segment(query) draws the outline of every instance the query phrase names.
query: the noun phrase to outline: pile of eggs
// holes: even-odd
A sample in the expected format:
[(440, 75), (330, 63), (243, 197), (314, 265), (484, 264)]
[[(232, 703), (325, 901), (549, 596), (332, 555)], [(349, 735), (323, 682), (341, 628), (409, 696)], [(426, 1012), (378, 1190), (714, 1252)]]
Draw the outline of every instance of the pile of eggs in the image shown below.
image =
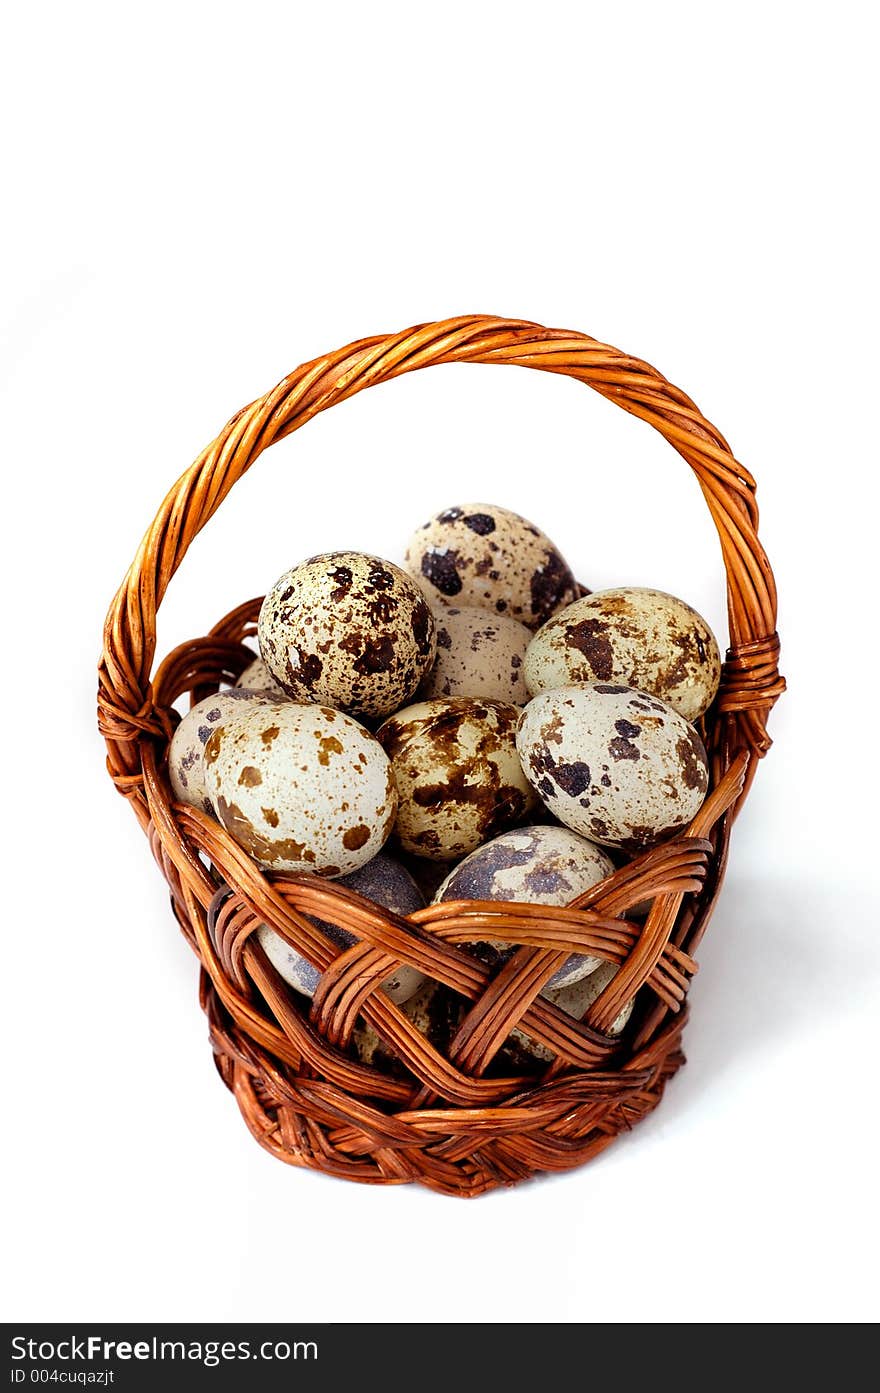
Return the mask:
[[(175, 797), (217, 819), (263, 870), (325, 876), (402, 916), (433, 902), (480, 900), (564, 906), (607, 877), (622, 860), (688, 826), (708, 793), (707, 755), (695, 723), (715, 698), (721, 671), (718, 645), (706, 622), (686, 603), (660, 591), (632, 587), (586, 592), (549, 538), (525, 519), (500, 507), (480, 504), (446, 508), (412, 536), (401, 567), (371, 555), (345, 551), (314, 556), (284, 573), (264, 598), (258, 622), (259, 652), (236, 685), (198, 703), (182, 718), (169, 747), (168, 772)], [(464, 1000), (403, 964), (382, 987), (432, 1043), (447, 1048), (465, 1009)], [(544, 988), (543, 996), (579, 1020), (614, 974), (614, 965), (584, 954), (571, 956)], [(313, 997), (320, 973), (268, 925), (256, 934), (269, 960), (294, 993)], [(353, 1044), (363, 1062), (395, 1067), (381, 1039), (361, 1020)], [(549, 1052), (517, 1030), (507, 1043), (508, 1056), (548, 1061)], [(511, 946), (495, 940), (470, 947), (492, 969), (507, 961)], [(321, 921), (323, 934), (342, 948), (355, 941), (349, 932)], [(633, 1002), (615, 1020), (611, 1034), (624, 1030)]]

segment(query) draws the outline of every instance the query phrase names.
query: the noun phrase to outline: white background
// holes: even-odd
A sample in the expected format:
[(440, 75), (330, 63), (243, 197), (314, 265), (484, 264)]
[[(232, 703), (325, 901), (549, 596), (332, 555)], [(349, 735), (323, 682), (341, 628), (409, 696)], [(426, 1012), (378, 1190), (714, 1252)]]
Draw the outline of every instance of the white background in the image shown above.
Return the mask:
[[(876, 1317), (878, 976), (876, 494), (876, 88), (866, 4), (497, 4), (98, 4), (18, 6), (4, 21), (3, 410), (3, 1003), (7, 1318), (638, 1321), (846, 1320)], [(736, 831), (728, 883), (701, 953), (683, 1069), (656, 1114), (587, 1169), (465, 1204), (410, 1188), (362, 1188), (279, 1165), (253, 1143), (213, 1069), (190, 956), (136, 822), (107, 779), (94, 720), (95, 666), (105, 608), (165, 490), (229, 416), (303, 360), (360, 336), (474, 310), (584, 330), (649, 360), (692, 395), (759, 479), (763, 537), (779, 580), (783, 667), (791, 687), (772, 719), (775, 742)], [(207, 627), (306, 553), (348, 545), (399, 557), (409, 531), (436, 508), (462, 501), (500, 501), (544, 525), (592, 587), (646, 582), (684, 595), (724, 631), (721, 553), (688, 467), (657, 436), (573, 383), (538, 374), (462, 367), (417, 374), (334, 409), (263, 458), (193, 547), (161, 611), (159, 653)]]

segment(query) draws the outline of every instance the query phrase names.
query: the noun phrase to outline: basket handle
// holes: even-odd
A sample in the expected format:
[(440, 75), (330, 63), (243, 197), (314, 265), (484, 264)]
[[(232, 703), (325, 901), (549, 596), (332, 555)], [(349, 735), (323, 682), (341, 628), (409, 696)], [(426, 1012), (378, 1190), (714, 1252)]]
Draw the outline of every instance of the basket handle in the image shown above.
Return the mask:
[(208, 522), (236, 482), (267, 447), (302, 426), (316, 414), (370, 386), (427, 366), (456, 362), (516, 365), (571, 376), (655, 428), (693, 468), (720, 537), (726, 571), (730, 641), (718, 703), (739, 743), (762, 756), (770, 746), (765, 720), (784, 685), (777, 668), (776, 593), (772, 570), (757, 535), (758, 518), (754, 479), (735, 459), (726, 441), (686, 396), (649, 365), (582, 334), (521, 321), (474, 315), (444, 320), (362, 340), (300, 366), (271, 391), (237, 413), (174, 485), (145, 535), (106, 616), (99, 674), (99, 727), (108, 744), (108, 769), (120, 790), (142, 805), (138, 741), (145, 736), (169, 734), (168, 713), (154, 709), (150, 680), (156, 641), (156, 614), (168, 586), (193, 539)]

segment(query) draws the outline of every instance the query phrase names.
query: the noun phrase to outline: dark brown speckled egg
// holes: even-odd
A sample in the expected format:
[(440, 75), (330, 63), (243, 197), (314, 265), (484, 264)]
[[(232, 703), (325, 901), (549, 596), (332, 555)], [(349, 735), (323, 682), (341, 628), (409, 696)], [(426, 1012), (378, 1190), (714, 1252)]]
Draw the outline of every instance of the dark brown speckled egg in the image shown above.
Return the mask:
[(561, 608), (571, 603), (580, 592), (568, 565), (550, 539), (529, 521), (506, 509), (491, 504), (466, 504), (442, 510), (412, 536), (406, 552), (404, 565), (424, 589), (433, 604), (484, 608), (516, 619), (535, 630)]
[(269, 672), (293, 701), (329, 704), (358, 718), (381, 718), (403, 705), (413, 694), (436, 657), (436, 633), (434, 617), (422, 591), (403, 570), (380, 558), (357, 552), (334, 552), (311, 558), (285, 573), (265, 596), (258, 622), (260, 652)]

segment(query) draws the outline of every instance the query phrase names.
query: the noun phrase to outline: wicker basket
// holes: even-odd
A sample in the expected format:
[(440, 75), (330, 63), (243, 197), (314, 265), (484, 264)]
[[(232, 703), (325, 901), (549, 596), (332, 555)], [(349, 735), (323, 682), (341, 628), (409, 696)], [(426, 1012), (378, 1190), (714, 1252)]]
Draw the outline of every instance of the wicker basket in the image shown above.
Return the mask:
[[(765, 721), (784, 684), (777, 671), (776, 598), (772, 573), (758, 539), (754, 481), (686, 395), (644, 363), (578, 333), (482, 316), (467, 316), (360, 341), (300, 367), (264, 397), (238, 413), (174, 486), (146, 534), (107, 616), (99, 678), (99, 720), (114, 784), (131, 804), (170, 888), (173, 913), (201, 962), (201, 998), (219, 1071), (258, 1142), (281, 1160), (367, 1183), (419, 1182), (441, 1192), (470, 1197), (540, 1172), (563, 1170), (585, 1162), (657, 1105), (666, 1082), (682, 1063), (681, 1039), (695, 954), (723, 880), (731, 825), (768, 743)], [(372, 385), (420, 368), (448, 362), (511, 364), (572, 376), (655, 427), (693, 468), (718, 530), (727, 573), (730, 642), (717, 701), (700, 724), (712, 766), (709, 798), (685, 834), (641, 855), (564, 909), (518, 904), (438, 905), (403, 919), (324, 879), (263, 874), (215, 820), (174, 801), (166, 771), (166, 748), (178, 718), (171, 705), (185, 692), (195, 701), (234, 680), (254, 655), (242, 640), (254, 634), (260, 600), (244, 604), (203, 637), (178, 647), (152, 674), (159, 604), (190, 543), (261, 452), (321, 411)], [(468, 1004), (445, 1058), (378, 987), (402, 961), (455, 990)], [(572, 952), (591, 953), (621, 968), (579, 1023), (538, 994)], [(272, 968), (253, 933), (265, 921), (324, 974), (308, 1015)], [(502, 1066), (499, 1051), (516, 1025), (555, 1054), (555, 1061), (530, 1075)], [(396, 1074), (359, 1063), (348, 1044), (358, 1015), (370, 1023), (403, 1066)], [(461, 946), (492, 935), (519, 946), (495, 976)], [(329, 940), (309, 915), (347, 928), (360, 940), (345, 951)], [(606, 1034), (624, 1003), (642, 987), (631, 1023), (621, 1039)], [(653, 902), (644, 924), (626, 917), (645, 898)]]

